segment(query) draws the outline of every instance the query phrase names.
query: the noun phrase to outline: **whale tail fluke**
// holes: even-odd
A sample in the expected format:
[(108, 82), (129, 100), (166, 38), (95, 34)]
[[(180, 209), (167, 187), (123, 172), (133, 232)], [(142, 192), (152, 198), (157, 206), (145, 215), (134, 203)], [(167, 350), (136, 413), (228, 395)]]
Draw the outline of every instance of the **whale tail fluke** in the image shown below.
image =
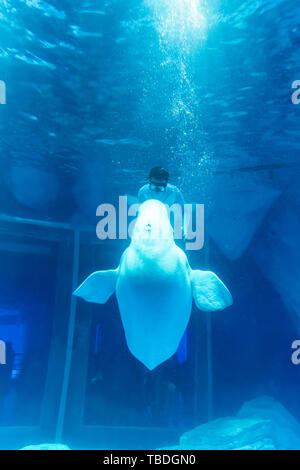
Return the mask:
[(98, 271), (91, 274), (73, 293), (73, 295), (83, 298), (85, 301), (103, 304), (107, 302), (107, 301), (115, 291), (118, 274), (118, 269), (114, 270)]
[(193, 296), (197, 307), (203, 311), (211, 311), (222, 310), (232, 305), (233, 301), (230, 291), (227, 288), (217, 275), (210, 271), (192, 270), (191, 273), (191, 279)]

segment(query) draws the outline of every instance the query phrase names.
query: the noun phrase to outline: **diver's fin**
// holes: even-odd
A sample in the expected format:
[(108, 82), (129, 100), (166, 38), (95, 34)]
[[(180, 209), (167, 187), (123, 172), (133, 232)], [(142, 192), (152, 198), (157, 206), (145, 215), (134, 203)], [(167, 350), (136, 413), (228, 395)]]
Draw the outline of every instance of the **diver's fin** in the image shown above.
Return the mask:
[(222, 310), (232, 305), (233, 301), (231, 294), (227, 288), (223, 283), (213, 272), (197, 270), (192, 270), (191, 273), (192, 290), (194, 299), (197, 306), (200, 310), (207, 311), (211, 311)]
[(118, 269), (114, 270), (98, 271), (91, 274), (73, 293), (73, 295), (80, 297), (89, 302), (99, 303), (102, 304), (106, 303), (115, 290), (118, 273)]

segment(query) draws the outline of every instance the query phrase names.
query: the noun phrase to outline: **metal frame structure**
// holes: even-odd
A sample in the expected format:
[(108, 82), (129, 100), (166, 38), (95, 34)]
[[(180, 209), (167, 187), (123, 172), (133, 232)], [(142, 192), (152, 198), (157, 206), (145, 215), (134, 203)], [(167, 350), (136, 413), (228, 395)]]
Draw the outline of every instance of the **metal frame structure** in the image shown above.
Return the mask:
[[(177, 428), (155, 428), (108, 426), (88, 426), (83, 423), (83, 412), (85, 404), (85, 392), (88, 362), (89, 335), (93, 309), (90, 305), (85, 305), (79, 316), (76, 309), (76, 298), (70, 295), (78, 284), (81, 250), (85, 257), (93, 257), (95, 246), (98, 248), (101, 244), (90, 227), (77, 228), (69, 224), (0, 215), (0, 250), (7, 250), (7, 243), (11, 243), (11, 234), (15, 235), (13, 251), (18, 245), (21, 251), (27, 248), (38, 249), (39, 243), (43, 246), (47, 243), (56, 243), (59, 252), (56, 285), (56, 296), (53, 317), (53, 329), (47, 371), (47, 375), (39, 426), (0, 427), (0, 447), (5, 436), (5, 441), (10, 440), (14, 449), (30, 444), (41, 443), (41, 438), (45, 441), (65, 442), (72, 448), (111, 448), (112, 443), (119, 448), (135, 448), (138, 441), (140, 448), (146, 448), (150, 441), (152, 448), (161, 445), (170, 445), (179, 438), (182, 430)], [(195, 336), (201, 350), (195, 359), (194, 404), (195, 425), (204, 420), (211, 419), (213, 415), (213, 392), (211, 354), (211, 318), (207, 316), (202, 324), (195, 320), (196, 329)], [(209, 248), (206, 240), (207, 247), (203, 254), (203, 264), (209, 266)], [(75, 333), (80, 331), (80, 340), (74, 342)], [(70, 439), (70, 430), (72, 430), (72, 439)], [(62, 310), (67, 315), (62, 315)]]

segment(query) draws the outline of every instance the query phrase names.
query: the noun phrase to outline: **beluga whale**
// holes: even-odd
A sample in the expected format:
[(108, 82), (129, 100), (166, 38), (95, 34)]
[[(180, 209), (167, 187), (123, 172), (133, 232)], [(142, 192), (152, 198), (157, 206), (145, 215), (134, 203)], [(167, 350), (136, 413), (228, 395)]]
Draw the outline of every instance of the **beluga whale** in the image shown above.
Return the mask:
[(221, 280), (212, 272), (191, 269), (186, 255), (175, 243), (168, 212), (164, 204), (157, 200), (147, 200), (140, 207), (132, 233), (130, 246), (125, 250), (116, 269), (94, 272), (75, 290), (74, 295), (80, 297), (89, 302), (104, 304), (115, 291), (127, 344), (132, 354), (150, 370), (152, 370), (171, 357), (177, 350), (190, 319), (193, 298), (198, 309), (204, 312), (222, 310), (232, 304), (232, 296)]

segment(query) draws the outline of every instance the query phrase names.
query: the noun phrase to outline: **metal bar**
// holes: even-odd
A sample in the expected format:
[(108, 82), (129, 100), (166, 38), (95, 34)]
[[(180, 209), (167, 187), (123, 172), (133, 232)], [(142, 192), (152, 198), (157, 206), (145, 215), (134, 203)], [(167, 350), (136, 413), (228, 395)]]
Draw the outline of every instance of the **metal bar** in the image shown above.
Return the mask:
[[(213, 406), (213, 377), (212, 354), (212, 329), (211, 312), (206, 312), (206, 322), (207, 344), (207, 395), (208, 399), (207, 408), (207, 415), (208, 421), (212, 420), (214, 415)], [(205, 263), (206, 267), (209, 267), (210, 257), (210, 241), (208, 233), (206, 233), (205, 242), (206, 246), (205, 255)]]
[(299, 168), (300, 164), (299, 162), (292, 162), (290, 163), (283, 163), (263, 164), (254, 166), (250, 166), (231, 168), (227, 168), (220, 169), (215, 171), (214, 174), (231, 174), (239, 172), (256, 172), (261, 171), (276, 170), (294, 168)]
[[(72, 295), (70, 306), (70, 315), (68, 329), (68, 333), (65, 364), (62, 389), (59, 408), (55, 439), (56, 443), (60, 443), (62, 438), (64, 423), (66, 406), (69, 383), (70, 379), (71, 365), (73, 349), (73, 344), (75, 327), (76, 313), (76, 297)], [(73, 266), (72, 277), (72, 292), (75, 290), (78, 284), (79, 259), (80, 239), (80, 231), (75, 229), (74, 234)]]
[(13, 242), (4, 242), (0, 241), (0, 251), (1, 251), (26, 254), (31, 253), (29, 254), (51, 255), (53, 251), (50, 246), (35, 244), (29, 244)]
[[(51, 221), (47, 221), (35, 219), (24, 218), (15, 216), (11, 216), (6, 214), (0, 213), (0, 221), (4, 221), (8, 222), (19, 223), (38, 226), (58, 229), (69, 230), (74, 231), (79, 230), (79, 228), (71, 224)], [(90, 232), (94, 232), (94, 228), (87, 226), (81, 226), (80, 229), (82, 231)]]

